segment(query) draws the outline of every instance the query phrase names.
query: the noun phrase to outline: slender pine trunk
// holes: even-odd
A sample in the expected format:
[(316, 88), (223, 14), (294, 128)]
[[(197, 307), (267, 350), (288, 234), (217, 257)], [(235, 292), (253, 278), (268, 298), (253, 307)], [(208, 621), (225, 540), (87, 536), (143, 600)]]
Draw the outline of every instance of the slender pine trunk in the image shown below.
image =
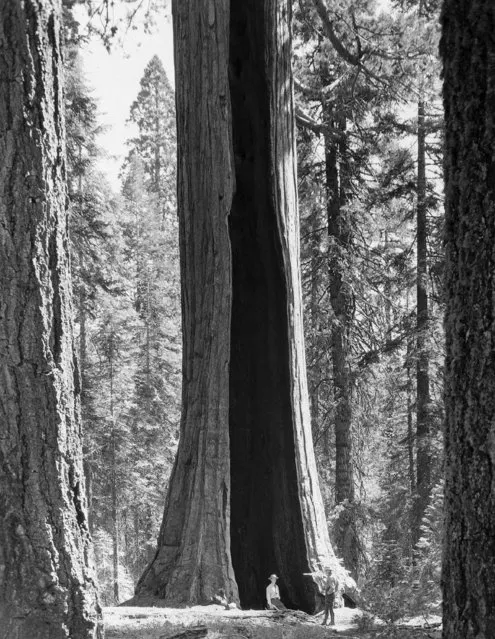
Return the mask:
[[(408, 338), (407, 344), (406, 361), (406, 399), (407, 421), (407, 442), (408, 464), (409, 491), (411, 502), (411, 509), (409, 515), (408, 551), (411, 564), (414, 560), (413, 548), (416, 541), (416, 510), (415, 506), (416, 492), (416, 478), (415, 449), (416, 435), (414, 429), (414, 418), (413, 420), (414, 405), (412, 363), (412, 359), (414, 350), (414, 346), (412, 338)], [(409, 302), (409, 296), (407, 293), (407, 299)]]
[(428, 276), (427, 265), (427, 213), (426, 190), (426, 152), (425, 107), (424, 98), (421, 97), (418, 104), (418, 124), (417, 143), (418, 153), (417, 176), (417, 278), (416, 359), (416, 444), (417, 448), (416, 471), (416, 491), (414, 516), (413, 541), (414, 545), (419, 540), (421, 522), (430, 497), (431, 485), (431, 428), (429, 410), (430, 397), (429, 386), (428, 294), (427, 289)]
[[(346, 208), (349, 185), (347, 149), (344, 138), (337, 142), (326, 133), (325, 140), (326, 184), (328, 233), (330, 237), (328, 258), (330, 301), (333, 314), (332, 321), (332, 347), (333, 385), (336, 404), (335, 413), (335, 456), (336, 460), (335, 503), (343, 508), (335, 524), (335, 539), (340, 554), (344, 560), (344, 565), (356, 575), (359, 561), (359, 554), (354, 505), (354, 479), (352, 455), (352, 395), (350, 369), (350, 335), (353, 318), (354, 299), (345, 269), (352, 243), (352, 229)], [(331, 113), (327, 113), (328, 122), (334, 124), (345, 134), (345, 119), (342, 115), (336, 118)]]
[[(112, 528), (112, 552), (113, 574), (113, 585), (114, 602), (117, 606), (120, 600), (119, 585), (119, 521), (117, 471), (116, 431), (114, 408), (114, 359), (113, 344), (110, 348), (109, 358), (110, 370), (109, 368), (110, 380), (110, 420), (111, 424), (110, 443), (111, 484), (111, 506)], [(111, 337), (112, 343), (114, 338), (113, 327)]]

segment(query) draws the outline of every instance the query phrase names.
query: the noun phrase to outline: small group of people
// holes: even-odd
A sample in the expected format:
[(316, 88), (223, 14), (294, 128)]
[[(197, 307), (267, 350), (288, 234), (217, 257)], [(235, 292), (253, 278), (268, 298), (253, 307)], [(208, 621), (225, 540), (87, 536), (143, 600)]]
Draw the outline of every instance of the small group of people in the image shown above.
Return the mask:
[[(323, 571), (319, 571), (312, 573), (304, 573), (305, 575), (312, 576), (324, 598), (324, 615), (322, 625), (327, 625), (328, 618), (330, 615), (330, 625), (335, 626), (335, 620), (334, 610), (335, 598), (339, 589), (339, 583), (331, 568), (327, 567)], [(268, 609), (277, 610), (288, 610), (281, 600), (279, 588), (277, 584), (278, 576), (272, 573), (269, 578), (270, 583), (266, 589), (266, 597)]]

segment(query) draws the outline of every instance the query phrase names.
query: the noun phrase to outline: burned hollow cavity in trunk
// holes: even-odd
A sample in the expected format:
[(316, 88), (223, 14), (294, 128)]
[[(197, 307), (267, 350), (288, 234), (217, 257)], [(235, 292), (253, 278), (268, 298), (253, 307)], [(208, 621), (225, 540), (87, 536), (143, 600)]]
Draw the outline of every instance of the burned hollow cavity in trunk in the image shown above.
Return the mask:
[(290, 607), (310, 611), (313, 607), (312, 586), (302, 573), (308, 570), (302, 517), (299, 499), (294, 443), (288, 325), (287, 284), (276, 211), (274, 154), (271, 133), (272, 72), (265, 61), (267, 20), (263, 2), (235, 2), (231, 1), (229, 77), (231, 97), (236, 186), (229, 222), (232, 252), (233, 290), (231, 329), (230, 386), (231, 519), (231, 554), (242, 607), (260, 608), (265, 606), (265, 590), (270, 573), (278, 573), (282, 600)]

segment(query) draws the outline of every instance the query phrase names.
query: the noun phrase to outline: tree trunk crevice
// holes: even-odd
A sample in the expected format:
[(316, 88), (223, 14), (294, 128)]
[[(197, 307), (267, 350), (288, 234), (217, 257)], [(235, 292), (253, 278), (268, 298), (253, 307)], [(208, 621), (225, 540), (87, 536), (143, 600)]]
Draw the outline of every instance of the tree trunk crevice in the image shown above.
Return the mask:
[(233, 143), (236, 172), (236, 188), (229, 220), (233, 266), (233, 291), (231, 335), (230, 392), (231, 524), (232, 557), (242, 606), (258, 608), (264, 606), (264, 589), (272, 572), (281, 576), (280, 586), (283, 600), (291, 607), (306, 609), (310, 607), (303, 572), (308, 572), (302, 517), (299, 502), (291, 397), (290, 359), (287, 315), (288, 299), (273, 183), (267, 176), (274, 175), (277, 168), (271, 165), (270, 104), (270, 79), (259, 71), (265, 67), (265, 28), (263, 12), (253, 15), (245, 3), (232, 2), (230, 25), (230, 81), (233, 127)]

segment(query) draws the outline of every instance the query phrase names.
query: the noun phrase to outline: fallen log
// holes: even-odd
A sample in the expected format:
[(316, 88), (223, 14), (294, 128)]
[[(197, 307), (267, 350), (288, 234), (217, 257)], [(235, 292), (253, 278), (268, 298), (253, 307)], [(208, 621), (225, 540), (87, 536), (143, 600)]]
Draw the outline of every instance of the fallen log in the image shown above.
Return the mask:
[(208, 632), (208, 628), (205, 626), (197, 626), (195, 627), (190, 627), (186, 628), (179, 632), (169, 635), (170, 634), (160, 636), (159, 639), (199, 639), (207, 636)]

